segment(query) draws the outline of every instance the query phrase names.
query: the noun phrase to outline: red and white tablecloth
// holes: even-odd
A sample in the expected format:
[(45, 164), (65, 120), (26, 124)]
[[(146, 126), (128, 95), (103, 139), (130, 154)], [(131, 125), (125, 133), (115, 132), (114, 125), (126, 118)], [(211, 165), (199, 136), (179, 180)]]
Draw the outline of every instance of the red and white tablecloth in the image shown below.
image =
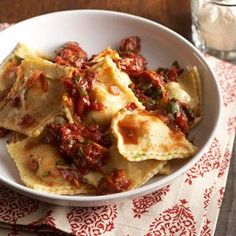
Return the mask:
[[(71, 235), (89, 236), (108, 235), (134, 236), (144, 235), (148, 236), (157, 235), (163, 235), (167, 236), (174, 235), (193, 236), (197, 235), (204, 236), (210, 236), (214, 235), (215, 228), (224, 193), (236, 128), (236, 66), (219, 60), (213, 57), (206, 56), (206, 60), (216, 73), (220, 85), (224, 103), (223, 112), (223, 117), (219, 129), (214, 138), (209, 149), (191, 169), (186, 173), (179, 177), (163, 188), (148, 195), (140, 198), (106, 206), (85, 208), (79, 207), (66, 207), (47, 204), (28, 198), (13, 191), (0, 184), (0, 235), (35, 235), (35, 232), (53, 232), (53, 235), (63, 235), (68, 232)], [(0, 24), (0, 30), (6, 28), (9, 24)], [(46, 233), (39, 233), (39, 235), (50, 235)]]

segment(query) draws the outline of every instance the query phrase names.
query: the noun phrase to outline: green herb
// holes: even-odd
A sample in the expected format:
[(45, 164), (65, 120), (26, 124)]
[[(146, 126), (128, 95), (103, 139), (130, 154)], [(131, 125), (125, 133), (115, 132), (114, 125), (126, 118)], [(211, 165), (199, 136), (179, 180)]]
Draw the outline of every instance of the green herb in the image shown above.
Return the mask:
[(153, 97), (151, 98), (157, 100), (161, 98), (163, 93), (161, 88), (157, 88), (159, 89), (156, 89), (153, 93), (151, 97)]
[(157, 70), (158, 73), (165, 73), (166, 71), (166, 69), (162, 67), (159, 67)]
[(83, 138), (83, 140), (81, 139), (80, 143), (83, 144), (89, 144), (91, 141), (88, 139)]
[(144, 154), (143, 153), (139, 153), (135, 155), (134, 158), (134, 159), (141, 160), (143, 158)]
[(168, 113), (168, 117), (169, 119), (174, 121), (175, 119), (174, 114), (170, 113)]
[(194, 120), (196, 116), (192, 110), (193, 109), (191, 109), (188, 107), (187, 106), (184, 110), (188, 118), (189, 118), (193, 120)]
[(147, 104), (151, 106), (156, 105), (157, 101), (156, 103), (156, 100), (151, 99), (147, 102), (149, 103)]
[(81, 87), (80, 86), (79, 91), (80, 96), (84, 96), (88, 94), (87, 93), (85, 89)]
[(72, 139), (69, 139), (65, 141), (66, 144), (70, 146), (71, 146), (76, 143), (76, 141)]
[(20, 57), (16, 55), (15, 56), (15, 61), (16, 59), (17, 63), (21, 64), (20, 63), (25, 59)]
[(168, 112), (168, 113), (175, 114), (178, 112), (180, 112), (180, 105), (176, 102), (170, 101), (167, 108)]
[(111, 134), (110, 135), (110, 140), (111, 144), (114, 144), (116, 141), (115, 137)]
[(168, 80), (168, 74), (166, 73), (161, 75), (164, 77), (162, 78), (164, 82), (167, 82)]
[(150, 83), (148, 83), (142, 86), (143, 91), (144, 90), (147, 90), (151, 88), (152, 86), (152, 84)]
[(60, 165), (64, 165), (64, 161), (62, 160), (56, 160), (55, 165), (56, 163), (56, 166)]
[(75, 77), (75, 83), (77, 84), (81, 81), (82, 77), (83, 76), (78, 75), (80, 76)]
[(48, 177), (49, 176), (51, 172), (50, 171), (46, 171), (41, 175), (44, 177)]
[(172, 66), (176, 67), (178, 70), (180, 68), (179, 63), (176, 61), (175, 60), (172, 64)]
[(77, 151), (77, 155), (81, 157), (83, 157), (84, 156), (84, 152), (81, 146), (80, 146)]
[(150, 89), (145, 90), (145, 95), (149, 97), (151, 97), (153, 93), (155, 90), (152, 88), (148, 88)]
[(47, 76), (44, 77), (48, 80), (52, 80), (54, 79)]

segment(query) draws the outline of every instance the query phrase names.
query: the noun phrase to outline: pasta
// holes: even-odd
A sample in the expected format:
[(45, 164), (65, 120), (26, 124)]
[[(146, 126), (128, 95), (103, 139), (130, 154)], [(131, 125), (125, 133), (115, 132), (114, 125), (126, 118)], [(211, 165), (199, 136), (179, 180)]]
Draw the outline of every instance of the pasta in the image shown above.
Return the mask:
[(113, 116), (122, 108), (132, 102), (136, 104), (138, 108), (143, 108), (143, 106), (138, 100), (135, 96), (130, 88), (128, 87), (131, 82), (129, 78), (125, 74), (120, 71), (110, 57), (106, 56), (97, 64), (90, 69), (95, 70), (98, 76), (98, 79), (91, 93), (91, 97), (95, 99), (103, 105), (103, 112), (97, 111), (89, 111), (87, 119), (92, 123), (97, 123), (100, 125), (105, 126), (110, 124)]
[(20, 174), (21, 179), (25, 184), (26, 186), (36, 190), (46, 191), (52, 193), (72, 195), (79, 194), (89, 194), (95, 191), (89, 186), (85, 184), (81, 184), (78, 186), (67, 181), (61, 176), (57, 168), (56, 163), (60, 163), (60, 161), (63, 161), (58, 151), (50, 145), (40, 142), (40, 139), (27, 138), (23, 140), (15, 143), (13, 143), (8, 145), (8, 150), (15, 162)]
[(117, 142), (115, 144), (118, 148), (120, 154), (125, 158), (130, 161), (139, 161), (151, 159), (160, 160), (170, 160), (176, 158), (186, 158), (191, 156), (196, 153), (196, 149), (192, 143), (187, 140), (182, 132), (172, 130), (156, 115), (150, 112), (145, 111), (137, 109), (133, 111), (127, 111), (125, 108), (117, 113), (114, 117), (112, 121), (111, 130)]
[[(65, 90), (63, 84), (64, 77), (70, 77), (73, 71), (69, 68), (65, 68), (42, 59), (34, 57), (36, 58), (27, 58), (22, 63), (16, 81), (8, 94), (0, 104), (0, 126), (22, 133), (31, 137), (37, 137), (43, 130), (47, 124), (54, 120), (54, 118), (62, 112), (63, 108), (63, 103), (62, 96)], [(7, 117), (7, 119), (3, 118)]]
[(77, 42), (67, 42), (55, 52), (55, 57), (49, 60), (44, 58), (23, 44), (18, 44), (15, 49), (0, 67), (0, 137), (12, 133), (7, 145), (8, 151), (15, 163), (22, 181), (27, 187), (37, 190), (56, 194), (73, 195), (81, 194), (90, 195), (108, 194), (126, 191), (140, 187), (157, 175), (166, 175), (171, 174), (172, 168), (171, 159), (191, 158), (196, 154), (197, 148), (188, 138), (188, 132), (202, 119), (202, 100), (200, 76), (196, 67), (183, 69), (175, 61), (170, 68), (160, 68), (153, 70), (147, 69), (147, 61), (140, 52), (141, 48), (141, 40), (137, 37), (130, 37), (122, 40), (118, 50), (107, 48), (89, 59), (86, 53)]
[(27, 57), (32, 56), (30, 57), (36, 56), (36, 52), (33, 52), (35, 51), (29, 49), (26, 45), (18, 43), (14, 51), (9, 55), (1, 65), (0, 68), (0, 93), (4, 93), (8, 92), (16, 80), (17, 76), (17, 71), (24, 58)]

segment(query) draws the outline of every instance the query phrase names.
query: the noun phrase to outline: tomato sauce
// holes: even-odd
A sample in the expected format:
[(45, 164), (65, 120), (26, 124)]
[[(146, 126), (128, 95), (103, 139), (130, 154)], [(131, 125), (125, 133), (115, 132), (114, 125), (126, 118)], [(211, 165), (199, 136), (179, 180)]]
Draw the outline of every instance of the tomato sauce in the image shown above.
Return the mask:
[[(99, 183), (97, 189), (97, 194), (103, 194), (120, 192), (128, 190), (131, 185), (131, 181), (126, 175), (125, 169), (114, 169), (109, 173), (104, 173), (103, 168), (109, 161), (109, 148), (112, 144), (111, 138), (107, 131), (96, 125), (89, 126), (82, 123), (76, 124), (50, 125), (47, 129), (47, 135), (44, 141), (56, 147), (62, 155), (65, 163), (70, 165), (57, 165), (59, 173), (66, 179), (79, 187), (84, 175), (95, 170), (104, 176)], [(160, 68), (155, 71), (147, 69), (147, 62), (140, 52), (141, 50), (141, 41), (139, 37), (134, 36), (122, 40), (119, 49), (119, 54), (121, 58), (114, 61), (119, 69), (127, 73), (133, 82), (130, 87), (136, 96), (142, 103), (148, 112), (152, 111), (151, 115), (159, 117), (164, 123), (176, 130), (176, 138), (180, 129), (187, 133), (189, 115), (190, 113), (186, 107), (180, 106), (181, 110), (178, 113), (168, 112), (169, 98), (165, 86), (168, 81), (176, 81), (177, 78), (183, 71), (176, 62), (168, 69), (164, 68)], [(89, 70), (94, 64), (91, 58), (89, 61), (86, 53), (77, 42), (68, 42), (56, 52), (56, 56), (53, 62), (62, 65), (75, 67), (74, 76), (65, 80), (64, 85), (66, 92), (65, 99), (70, 106), (74, 109), (74, 115), (78, 117), (83, 122), (85, 115), (92, 110), (103, 111), (103, 105), (90, 96), (92, 90), (94, 85), (97, 81), (97, 74)], [(140, 126), (131, 115), (123, 120), (119, 121), (118, 126), (119, 130), (125, 144), (138, 144), (138, 139), (142, 131)], [(112, 95), (119, 96), (121, 91), (117, 86), (110, 86), (109, 91)], [(129, 110), (133, 110), (137, 108), (136, 104), (130, 102), (125, 109)], [(162, 148), (167, 149), (164, 145)]]
[(67, 162), (72, 163), (76, 166), (82, 176), (86, 174), (90, 171), (93, 170), (101, 171), (101, 168), (108, 162), (109, 158), (109, 153), (107, 148), (112, 144), (106, 135), (101, 129), (98, 125), (86, 126), (82, 124), (67, 124), (65, 125), (52, 125), (48, 127), (47, 134), (44, 141), (53, 145), (57, 147), (64, 158)]
[(97, 188), (97, 193), (100, 194), (118, 193), (119, 192), (127, 191), (131, 184), (131, 180), (126, 177), (126, 175), (125, 170), (121, 169), (115, 169), (109, 174), (105, 176), (101, 180)]
[(23, 128), (27, 128), (31, 126), (35, 121), (33, 117), (31, 115), (27, 114), (23, 116), (22, 116), (20, 120), (19, 125)]
[(87, 60), (87, 53), (81, 48), (77, 42), (68, 42), (61, 48), (56, 52), (56, 56), (54, 60), (55, 62), (56, 63), (61, 65), (72, 66), (80, 69)]

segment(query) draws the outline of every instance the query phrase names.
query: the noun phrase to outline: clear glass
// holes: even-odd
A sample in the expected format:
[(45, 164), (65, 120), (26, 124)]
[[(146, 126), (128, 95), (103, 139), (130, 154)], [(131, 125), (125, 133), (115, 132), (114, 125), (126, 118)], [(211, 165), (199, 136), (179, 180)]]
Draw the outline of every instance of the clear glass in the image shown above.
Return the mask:
[(236, 0), (199, 0), (191, 0), (192, 14), (192, 39), (194, 43), (201, 51), (206, 52), (210, 54), (225, 60), (236, 62)]

